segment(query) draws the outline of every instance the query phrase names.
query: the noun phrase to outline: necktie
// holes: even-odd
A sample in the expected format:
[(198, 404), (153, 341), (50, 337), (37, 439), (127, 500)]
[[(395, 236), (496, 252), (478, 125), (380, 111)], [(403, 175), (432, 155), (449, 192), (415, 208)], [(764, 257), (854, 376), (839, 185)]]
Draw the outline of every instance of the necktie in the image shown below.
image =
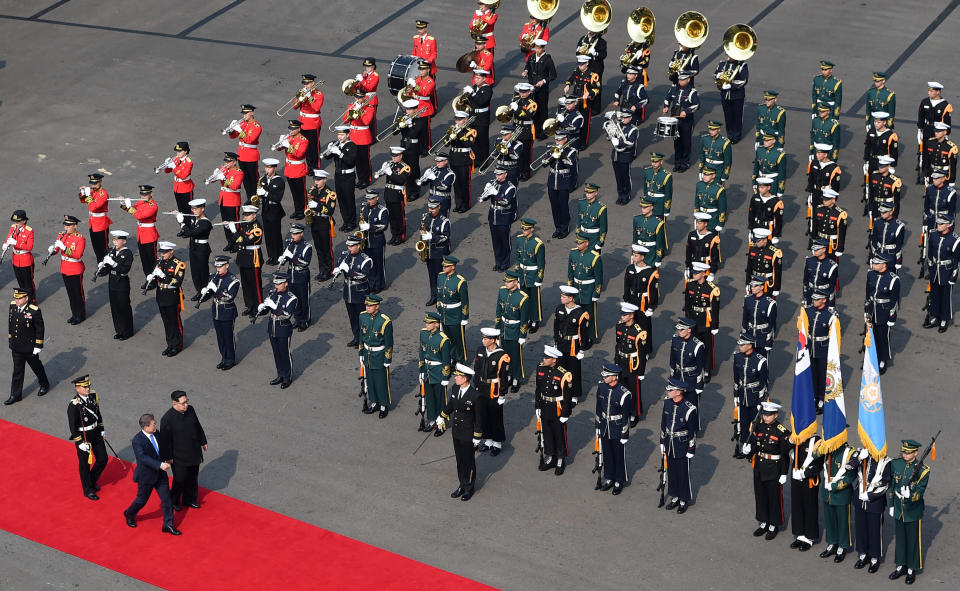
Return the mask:
[(154, 434), (150, 434), (149, 437), (152, 444), (153, 445), (158, 456), (159, 458), (159, 451), (158, 444), (155, 438)]

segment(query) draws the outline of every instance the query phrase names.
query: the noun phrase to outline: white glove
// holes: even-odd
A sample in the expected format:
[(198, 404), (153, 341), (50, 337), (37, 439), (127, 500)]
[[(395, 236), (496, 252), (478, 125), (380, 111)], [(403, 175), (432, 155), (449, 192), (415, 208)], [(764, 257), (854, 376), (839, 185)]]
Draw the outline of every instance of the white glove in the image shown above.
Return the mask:
[(397, 124), (399, 128), (405, 128), (411, 125), (411, 120), (405, 118), (400, 120)]
[(410, 86), (416, 86), (416, 79), (412, 77), (411, 77), (407, 79), (407, 84)]
[(835, 254), (838, 258), (842, 256), (844, 252), (836, 251)]
[(809, 155), (808, 156), (808, 162), (812, 162), (814, 158), (814, 156), (815, 155), (811, 154)]
[(462, 321), (461, 319), (461, 325), (463, 326), (467, 326), (469, 321), (467, 319), (463, 319)]
[(592, 47), (591, 47), (588, 52), (590, 56), (596, 56), (597, 54), (596, 49)]
[(520, 337), (518, 340), (518, 344), (522, 345), (525, 344), (525, 343), (527, 339), (524, 337)]
[(56, 245), (52, 245), (48, 247), (48, 254), (53, 254), (56, 250), (57, 249)]
[(129, 210), (132, 206), (132, 201), (128, 198), (124, 198), (123, 204), (124, 204), (125, 209)]
[(592, 301), (596, 302), (597, 301), (599, 300), (599, 296), (593, 296)]
[(472, 60), (469, 65), (471, 69), (475, 69), (477, 67), (477, 63), (476, 62)]
[(364, 79), (363, 78), (362, 74), (358, 74), (355, 76), (355, 80), (359, 82), (360, 82)]
[(211, 281), (204, 288), (211, 292), (215, 292), (217, 288), (215, 284)]
[(645, 310), (644, 312), (645, 316), (650, 317), (654, 316), (653, 315), (653, 310)]
[(542, 282), (534, 282), (534, 286), (536, 287), (540, 287), (542, 286)]
[(42, 349), (39, 347), (34, 347), (32, 353), (34, 355), (39, 355)]
[(562, 123), (564, 122), (566, 117), (564, 113), (561, 113), (556, 116), (556, 121), (557, 119), (558, 123)]
[(625, 445), (628, 441), (628, 439), (624, 438), (622, 438), (619, 440), (622, 445)]
[(282, 254), (282, 257), (289, 259), (291, 259), (294, 257), (294, 253), (289, 250), (285, 250)]
[(228, 228), (231, 233), (236, 233), (237, 230), (237, 226), (236, 222), (235, 222), (230, 221), (227, 225)]
[(779, 484), (781, 485), (785, 484), (787, 480), (787, 476), (785, 475), (781, 475), (778, 480)]
[(116, 266), (117, 264), (115, 260), (113, 259), (111, 255), (105, 255), (103, 259), (103, 262), (110, 266)]
[(79, 444), (79, 449), (82, 451), (86, 452), (90, 451), (91, 447), (89, 443), (84, 442)]
[(918, 144), (922, 144), (924, 139), (923, 137), (922, 130), (918, 128), (917, 133), (917, 140)]
[(6, 240), (5, 245), (10, 246), (15, 246), (16, 244), (16, 239), (11, 236)]
[(865, 162), (863, 165), (863, 173), (865, 174), (867, 173), (869, 168), (869, 164)]
[(343, 156), (343, 152), (338, 146), (334, 146), (330, 148), (330, 152), (338, 156)]
[(503, 405), (504, 405), (506, 401), (504, 397), (502, 396), (501, 396), (497, 398), (497, 404), (502, 406)]
[(240, 122), (235, 120), (231, 126), (231, 129), (237, 132), (242, 132), (242, 128)]
[(686, 453), (686, 458), (691, 459), (694, 457), (694, 454), (689, 452)]
[(888, 327), (892, 327), (896, 325), (895, 321), (888, 321), (887, 324)]
[(584, 353), (583, 351), (579, 351), (578, 353), (577, 351), (576, 357), (578, 360), (582, 360), (584, 357)]
[(742, 448), (742, 452), (745, 456), (746, 455), (750, 453), (752, 448), (751, 444), (747, 443), (745, 443)]
[(10, 247), (11, 246), (7, 243), (4, 243), (2, 250), (5, 253)]
[(722, 224), (717, 226), (715, 226), (715, 231), (719, 233), (722, 232), (723, 228)]
[(615, 138), (611, 138), (611, 144), (615, 147), (619, 146), (620, 142), (620, 141), (618, 138), (614, 137)]
[(774, 298), (776, 298), (781, 293), (777, 290), (772, 291)]
[(445, 423), (443, 418), (439, 416), (436, 419), (435, 424), (438, 429), (443, 430), (445, 426)]
[(59, 239), (57, 239), (54, 244), (58, 248), (62, 250), (66, 250), (66, 245)]
[(470, 94), (474, 91), (473, 90), (472, 86), (468, 85), (467, 85), (463, 87), (462, 92), (465, 93)]
[(515, 111), (517, 110), (519, 106), (517, 102), (514, 101), (510, 103), (509, 106), (511, 110)]
[(562, 423), (564, 423), (568, 421), (569, 419), (569, 417), (560, 417), (559, 420)]
[(867, 492), (865, 491), (861, 491), (863, 492), (858, 493), (858, 498), (862, 501), (869, 501), (869, 496)]
[(909, 486), (904, 485), (900, 489), (901, 496), (905, 499), (909, 499), (911, 496), (911, 492)]
[(425, 173), (424, 177), (431, 180), (435, 180), (437, 178), (436, 176), (436, 172), (431, 168)]
[(308, 203), (308, 208), (313, 209), (317, 208), (319, 204), (314, 200), (312, 198)]
[(289, 141), (289, 137), (285, 137), (280, 143), (280, 146), (284, 148), (290, 148), (291, 145)]
[(185, 219), (183, 214), (179, 212), (175, 215), (178, 224), (183, 224)]
[(384, 368), (388, 368), (390, 367), (390, 363), (384, 363), (383, 366)]
[(721, 88), (723, 90), (729, 90), (732, 86), (729, 84), (723, 84)]
[(163, 271), (159, 268), (155, 268), (150, 275), (150, 276), (155, 277), (159, 280), (162, 280), (165, 276)]
[(792, 478), (795, 480), (799, 481), (803, 479), (803, 471), (798, 469), (794, 469), (792, 472)]
[(449, 385), (449, 380), (443, 380), (442, 382), (441, 380), (441, 385), (445, 387)]
[(474, 447), (476, 448), (480, 444), (481, 440), (477, 438), (473, 438), (472, 441)]
[(346, 262), (344, 261), (336, 268), (341, 272), (347, 272), (349, 269)]
[(858, 454), (858, 459), (860, 460), (864, 460), (869, 456), (869, 452), (866, 448), (862, 448)]
[(267, 308), (267, 306), (265, 302), (258, 305), (257, 310), (258, 314), (262, 314)]
[(710, 331), (712, 336), (718, 334), (719, 330), (720, 329), (713, 329)]
[(833, 490), (833, 484), (831, 480), (830, 479), (826, 479), (824, 483), (824, 488), (829, 491)]
[(362, 231), (368, 231), (370, 228), (370, 224), (365, 222), (359, 224), (359, 229)]
[(265, 196), (267, 195), (267, 191), (261, 185), (259, 188), (258, 186), (256, 193), (260, 196)]
[(383, 174), (389, 174), (391, 171), (391, 163), (389, 162), (384, 162), (381, 167), (380, 169)]
[(664, 444), (660, 444), (660, 450), (661, 454), (664, 454), (666, 451)]
[(432, 232), (424, 232), (422, 233), (421, 234), (421, 240), (426, 241), (428, 241), (432, 239)]

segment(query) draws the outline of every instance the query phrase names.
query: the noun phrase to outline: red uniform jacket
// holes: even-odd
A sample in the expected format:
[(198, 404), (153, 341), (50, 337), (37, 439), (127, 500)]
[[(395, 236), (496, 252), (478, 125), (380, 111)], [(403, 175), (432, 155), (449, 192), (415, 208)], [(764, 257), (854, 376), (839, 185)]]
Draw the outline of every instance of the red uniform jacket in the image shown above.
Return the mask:
[(431, 117), (434, 113), (432, 98), (435, 88), (435, 81), (430, 77), (417, 76), (416, 80), (415, 97), (419, 102), (418, 109), (423, 108), (427, 109), (422, 114), (423, 117)]
[(156, 228), (156, 223), (158, 211), (158, 204), (152, 199), (149, 201), (141, 199), (135, 204), (129, 210), (136, 220), (138, 225), (137, 232), (137, 239), (138, 243), (150, 243), (155, 242), (159, 239), (159, 234)]
[(299, 119), (302, 130), (314, 130), (320, 128), (322, 121), (320, 114), (324, 99), (324, 93), (318, 89), (314, 88), (308, 96), (306, 96), (302, 102), (295, 103), (294, 107), (300, 111)]
[(16, 242), (10, 247), (13, 251), (11, 260), (13, 265), (17, 267), (28, 267), (34, 264), (34, 260), (32, 250), (34, 243), (34, 230), (28, 224), (21, 228), (13, 224), (8, 232), (7, 239), (13, 238)]
[(373, 137), (370, 130), (370, 126), (375, 116), (375, 108), (368, 104), (363, 108), (360, 119), (349, 119), (347, 113), (344, 114), (343, 119), (344, 123), (350, 125), (349, 139), (359, 146), (370, 146), (373, 142)]
[(241, 204), (240, 189), (243, 183), (244, 173), (238, 169), (229, 169), (224, 171), (225, 179), (221, 181), (221, 185), (218, 204), (221, 206), (232, 207), (239, 207)]
[(494, 55), (486, 49), (476, 54), (475, 58), (476, 68), (483, 69), (489, 72), (485, 77), (485, 83), (492, 86), (494, 82), (493, 65), (494, 67)]
[[(519, 38), (522, 43), (525, 36), (530, 36), (531, 39), (541, 38), (545, 41), (549, 41), (549, 28), (540, 23), (536, 25), (527, 22), (522, 29)], [(528, 59), (533, 52), (532, 48), (529, 50), (524, 50), (526, 59)]]
[(239, 139), (237, 152), (239, 161), (244, 162), (258, 162), (260, 158), (260, 154), (258, 148), (259, 139), (262, 129), (260, 123), (254, 119), (240, 122), (241, 132), (233, 130), (228, 133), (229, 137), (233, 139)]
[(84, 274), (85, 267), (82, 258), (85, 247), (85, 238), (78, 231), (69, 235), (61, 233), (57, 238), (62, 241), (66, 248), (62, 250), (58, 248), (57, 250), (61, 255), (61, 261), (60, 270), (61, 274), (71, 276)]
[(431, 67), (430, 71), (431, 76), (435, 76), (437, 71), (436, 61), (438, 56), (437, 51), (437, 43), (435, 37), (428, 35), (415, 35), (413, 38), (413, 48), (412, 55), (425, 60), (429, 62)]
[(283, 173), (286, 178), (304, 178), (307, 174), (307, 166), (305, 157), (309, 141), (304, 135), (299, 135), (289, 139), (290, 147), (285, 149), (285, 163)]
[(195, 185), (191, 177), (192, 173), (193, 165), (192, 159), (188, 156), (174, 158), (174, 168), (164, 168), (165, 173), (173, 172), (174, 176), (174, 180), (173, 189), (174, 193), (193, 193)]
[(366, 95), (369, 99), (368, 104), (374, 106), (378, 106), (378, 98), (376, 93), (380, 79), (379, 75), (375, 70), (368, 73), (365, 72), (362, 74), (363, 78), (359, 83), (359, 88), (364, 91)]
[(88, 198), (81, 195), (80, 200), (86, 204), (89, 211), (88, 225), (92, 232), (101, 232), (109, 229), (112, 221), (107, 215), (108, 207), (108, 194), (106, 190), (102, 188), (91, 192), (91, 196)]
[(475, 24), (480, 21), (484, 22), (484, 26), (482, 30), (481, 35), (486, 38), (486, 42), (485, 49), (496, 48), (496, 44), (494, 34), (494, 26), (498, 16), (495, 12), (489, 12), (483, 15), (478, 14), (475, 10), (472, 16), (469, 24), (469, 28), (472, 32)]

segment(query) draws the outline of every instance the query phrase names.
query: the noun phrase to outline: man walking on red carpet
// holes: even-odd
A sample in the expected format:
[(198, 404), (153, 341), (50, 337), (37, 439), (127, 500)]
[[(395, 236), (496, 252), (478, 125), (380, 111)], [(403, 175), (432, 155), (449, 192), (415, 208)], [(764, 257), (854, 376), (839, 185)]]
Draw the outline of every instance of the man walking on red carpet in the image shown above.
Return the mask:
[(127, 525), (133, 528), (137, 527), (136, 518), (137, 514), (146, 504), (153, 490), (156, 490), (160, 499), (163, 515), (162, 532), (177, 536), (182, 534), (175, 526), (173, 520), (174, 514), (170, 497), (169, 483), (166, 471), (171, 465), (170, 461), (162, 461), (161, 458), (170, 456), (166, 449), (161, 451), (159, 434), (154, 415), (144, 413), (139, 420), (141, 430), (132, 438), (131, 443), (136, 459), (136, 467), (133, 479), (138, 484), (137, 495), (132, 504), (123, 513)]
[(104, 426), (97, 393), (91, 390), (91, 381), (88, 374), (72, 380), (77, 394), (68, 405), (67, 414), (71, 441), (75, 443), (78, 458), (80, 478), (84, 495), (91, 500), (100, 500), (96, 492), (101, 489), (97, 483), (99, 478), (106, 466), (108, 458), (104, 441)]
[(178, 512), (185, 505), (198, 510), (198, 478), (199, 466), (203, 459), (203, 451), (207, 450), (207, 440), (194, 408), (190, 406), (185, 391), (177, 390), (171, 393), (172, 407), (163, 416), (160, 423), (160, 430), (164, 435), (165, 449), (172, 458), (173, 482), (170, 492), (173, 509)]

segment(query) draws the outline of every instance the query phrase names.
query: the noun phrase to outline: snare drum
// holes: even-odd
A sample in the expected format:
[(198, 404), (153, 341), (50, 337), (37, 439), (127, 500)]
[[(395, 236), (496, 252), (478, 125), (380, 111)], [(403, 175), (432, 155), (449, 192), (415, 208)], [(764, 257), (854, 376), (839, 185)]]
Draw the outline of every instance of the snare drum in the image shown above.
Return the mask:
[(655, 136), (663, 138), (675, 138), (679, 137), (679, 128), (678, 119), (674, 117), (658, 117), (658, 119), (654, 131)]
[(397, 95), (402, 89), (406, 87), (408, 78), (416, 78), (419, 74), (419, 70), (418, 66), (419, 58), (411, 55), (398, 55), (390, 65), (389, 72), (387, 79), (387, 85), (388, 89), (393, 95)]

